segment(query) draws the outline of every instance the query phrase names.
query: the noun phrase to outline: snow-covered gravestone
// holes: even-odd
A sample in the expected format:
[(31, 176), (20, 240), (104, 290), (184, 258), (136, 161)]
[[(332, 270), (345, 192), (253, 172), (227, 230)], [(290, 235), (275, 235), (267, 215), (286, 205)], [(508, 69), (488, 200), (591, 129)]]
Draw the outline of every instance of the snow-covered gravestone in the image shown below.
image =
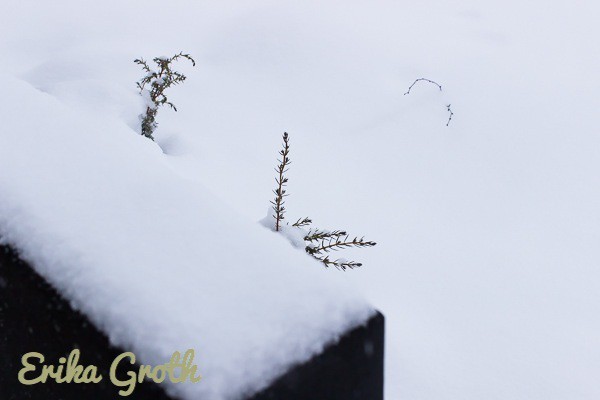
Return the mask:
[[(135, 353), (137, 363), (156, 367), (168, 362), (176, 352), (194, 351), (199, 381), (136, 384), (131, 396), (138, 398), (225, 399), (381, 399), (383, 395), (383, 318), (363, 298), (318, 263), (289, 247), (284, 240), (225, 207), (205, 188), (178, 175), (155, 144), (132, 131), (118, 119), (96, 118), (73, 110), (16, 78), (2, 77), (5, 95), (0, 98), (0, 236), (3, 244), (0, 254), (0, 399), (117, 398), (119, 390), (125, 390), (128, 377), (138, 374), (139, 366), (121, 362), (111, 376), (110, 368), (123, 352)], [(66, 376), (74, 349), (79, 349), (81, 366), (98, 366), (97, 383), (55, 383)], [(46, 383), (34, 383), (41, 366), (22, 374), (24, 354), (42, 353), (46, 364), (55, 366)]]

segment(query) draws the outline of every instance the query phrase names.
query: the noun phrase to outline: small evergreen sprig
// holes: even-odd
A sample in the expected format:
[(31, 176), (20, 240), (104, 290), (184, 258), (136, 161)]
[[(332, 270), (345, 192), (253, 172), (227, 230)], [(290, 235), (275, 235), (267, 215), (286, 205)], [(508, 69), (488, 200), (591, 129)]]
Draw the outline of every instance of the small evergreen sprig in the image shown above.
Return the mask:
[(291, 225), (294, 227), (298, 227), (309, 226), (312, 222), (312, 220), (307, 217), (305, 218), (299, 219), (294, 223)]
[(305, 242), (318, 242), (320, 241), (337, 239), (341, 237), (347, 236), (346, 232), (341, 230), (327, 231), (316, 229), (310, 229), (304, 238)]
[(278, 174), (275, 179), (277, 186), (273, 191), (275, 195), (275, 199), (271, 201), (274, 212), (273, 218), (275, 218), (275, 231), (279, 231), (286, 211), (285, 206), (285, 199), (288, 195), (285, 190), (288, 180), (285, 175), (291, 162), (288, 156), (290, 151), (289, 140), (289, 136), (287, 132), (284, 132), (283, 137), (283, 146), (279, 153), (282, 158), (278, 159), (279, 163), (275, 170)]
[(175, 111), (177, 111), (176, 106), (168, 100), (165, 91), (172, 86), (180, 84), (186, 80), (186, 75), (172, 69), (172, 63), (182, 58), (190, 61), (195, 67), (195, 60), (189, 55), (181, 52), (171, 57), (156, 57), (152, 59), (158, 69), (154, 70), (145, 59), (135, 59), (134, 62), (142, 67), (146, 74), (141, 80), (136, 83), (141, 95), (145, 97), (148, 102), (145, 113), (140, 115), (141, 123), (141, 134), (154, 141), (153, 133), (157, 126), (156, 117), (158, 108), (166, 104)]
[[(376, 246), (375, 242), (356, 237), (352, 238), (346, 231), (340, 230), (327, 231), (316, 228), (309, 228), (303, 238), (305, 245), (305, 249), (306, 253), (323, 263), (326, 267), (333, 266), (342, 270), (350, 269), (363, 266), (360, 262), (346, 260), (341, 258), (335, 259), (331, 259), (328, 253), (332, 251), (336, 251), (352, 247), (362, 248)], [(288, 180), (285, 174), (288, 170), (291, 163), (289, 156), (290, 150), (289, 136), (286, 131), (283, 135), (283, 146), (279, 153), (280, 157), (278, 166), (275, 169), (277, 175), (275, 179), (277, 186), (273, 192), (276, 198), (270, 202), (272, 206), (273, 214), (272, 216), (275, 220), (274, 231), (281, 231), (283, 226), (284, 215), (286, 211), (285, 206), (285, 198), (289, 195), (286, 191)], [(312, 224), (312, 219), (305, 217), (300, 219), (288, 226), (301, 229), (308, 227)]]
[(325, 231), (321, 231), (317, 229), (308, 233), (305, 237), (305, 241), (309, 243), (305, 250), (306, 252), (327, 265), (332, 265), (342, 269), (360, 267), (362, 263), (340, 259), (330, 260), (328, 253), (331, 251), (335, 251), (350, 247), (371, 247), (377, 244), (372, 241), (367, 241), (362, 238), (355, 237), (351, 240), (349, 235), (344, 231), (337, 230), (329, 232)]

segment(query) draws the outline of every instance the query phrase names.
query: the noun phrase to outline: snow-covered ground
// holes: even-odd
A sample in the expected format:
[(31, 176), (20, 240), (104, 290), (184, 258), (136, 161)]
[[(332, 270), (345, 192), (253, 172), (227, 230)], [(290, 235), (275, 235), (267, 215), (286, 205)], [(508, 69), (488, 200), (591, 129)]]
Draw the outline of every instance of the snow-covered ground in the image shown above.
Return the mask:
[[(159, 111), (157, 141), (165, 151), (164, 162), (178, 174), (200, 182), (249, 221), (263, 218), (273, 187), (273, 169), (282, 131), (290, 132), (292, 147), (288, 208), (290, 217), (310, 216), (321, 228), (345, 228), (379, 242), (377, 247), (350, 254), (366, 265), (350, 272), (327, 271), (337, 279), (355, 282), (387, 317), (387, 399), (597, 399), (600, 395), (600, 209), (600, 133), (597, 118), (600, 107), (600, 28), (597, 22), (600, 6), (595, 1), (382, 2), (184, 2), (145, 1), (136, 4), (113, 1), (44, 3), (3, 1), (0, 22), (1, 72), (32, 84), (88, 118), (112, 117), (135, 127), (135, 81), (142, 76), (132, 59), (187, 51), (196, 58), (197, 68), (181, 65), (189, 80), (169, 93), (180, 112)], [(408, 85), (421, 76), (440, 82), (444, 91), (422, 82), (404, 97)], [(454, 116), (448, 128), (446, 105), (451, 103)], [(19, 104), (14, 104), (1, 112), (19, 113)]]

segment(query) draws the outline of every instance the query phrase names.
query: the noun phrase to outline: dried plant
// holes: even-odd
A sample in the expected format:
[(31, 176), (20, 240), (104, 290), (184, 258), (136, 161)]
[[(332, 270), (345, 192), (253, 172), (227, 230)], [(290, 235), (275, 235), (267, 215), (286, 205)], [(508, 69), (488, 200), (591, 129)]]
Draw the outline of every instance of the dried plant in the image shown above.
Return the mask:
[(312, 220), (306, 217), (306, 218), (299, 219), (291, 226), (298, 227), (309, 226), (312, 222)]
[[(326, 267), (333, 266), (339, 269), (344, 270), (362, 266), (362, 263), (346, 260), (341, 258), (331, 259), (327, 253), (353, 247), (359, 248), (376, 246), (375, 242), (356, 237), (352, 238), (346, 231), (340, 230), (327, 231), (316, 228), (310, 228), (303, 237), (306, 253), (323, 263)], [(277, 186), (273, 192), (275, 195), (275, 199), (271, 201), (273, 214), (270, 216), (275, 219), (275, 224), (273, 228), (276, 231), (282, 231), (284, 216), (286, 210), (284, 205), (285, 199), (288, 195), (286, 191), (288, 180), (285, 174), (288, 170), (291, 163), (289, 156), (290, 150), (289, 136), (288, 133), (283, 133), (283, 146), (279, 153), (280, 157), (278, 166), (275, 169), (277, 175), (275, 179)], [(287, 224), (285, 226), (300, 229), (304, 229), (310, 226), (313, 222), (309, 217), (299, 219), (291, 225)]]
[(332, 265), (344, 270), (347, 268), (361, 267), (362, 263), (340, 259), (330, 260), (328, 253), (331, 251), (335, 251), (350, 247), (371, 247), (377, 244), (372, 241), (365, 241), (363, 237), (350, 239), (350, 236), (344, 231), (335, 231), (329, 232), (325, 231), (321, 231), (317, 229), (308, 233), (305, 237), (305, 241), (309, 243), (306, 248), (306, 252), (326, 265)]
[(285, 206), (285, 199), (288, 195), (285, 190), (288, 180), (285, 175), (291, 162), (288, 156), (290, 151), (288, 132), (284, 132), (283, 137), (283, 146), (279, 153), (280, 157), (278, 166), (275, 169), (277, 175), (275, 179), (277, 186), (273, 191), (275, 195), (275, 199), (271, 202), (274, 212), (273, 218), (275, 219), (275, 231), (279, 231), (286, 211)]
[(177, 111), (176, 106), (168, 100), (165, 91), (172, 86), (180, 84), (186, 80), (186, 75), (172, 69), (172, 63), (182, 58), (190, 61), (194, 67), (196, 61), (189, 55), (181, 52), (169, 58), (165, 57), (155, 57), (152, 61), (156, 64), (157, 70), (153, 69), (148, 62), (143, 59), (135, 59), (134, 62), (142, 67), (146, 74), (141, 80), (136, 83), (141, 95), (145, 98), (147, 103), (145, 113), (140, 115), (141, 123), (141, 134), (153, 140), (153, 134), (157, 126), (156, 117), (158, 109), (165, 104), (175, 111)]
[[(442, 90), (442, 86), (436, 82), (432, 80), (425, 78), (418, 78), (410, 85), (408, 89), (404, 94), (405, 95), (406, 95), (410, 94), (412, 89), (417, 83), (422, 81), (425, 82), (432, 84), (438, 87), (441, 92)], [(451, 109), (451, 105), (449, 103), (446, 107), (449, 114), (449, 116), (447, 121), (446, 126), (449, 126), (450, 123), (454, 114)]]
[(442, 86), (436, 82), (432, 80), (425, 78), (418, 78), (410, 85), (407, 91), (407, 92), (404, 93), (404, 95), (410, 94), (410, 93), (412, 89), (418, 82), (422, 81), (430, 83), (438, 87), (441, 92), (442, 90)]
[(447, 107), (447, 111), (449, 112), (449, 118), (448, 118), (446, 126), (449, 126), (449, 124), (451, 121), (454, 114), (452, 110), (451, 109), (451, 104), (449, 104), (445, 107)]

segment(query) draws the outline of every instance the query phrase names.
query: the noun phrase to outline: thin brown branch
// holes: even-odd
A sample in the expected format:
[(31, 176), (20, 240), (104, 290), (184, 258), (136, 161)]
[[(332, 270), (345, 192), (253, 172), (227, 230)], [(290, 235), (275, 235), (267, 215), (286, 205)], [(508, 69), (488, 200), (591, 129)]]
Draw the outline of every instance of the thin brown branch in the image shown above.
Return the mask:
[(451, 104), (449, 104), (445, 107), (447, 107), (447, 111), (449, 112), (449, 117), (446, 126), (449, 126), (449, 124), (451, 121), (454, 114), (451, 109)]
[(442, 91), (442, 86), (436, 82), (432, 80), (425, 78), (418, 78), (409, 86), (408, 90), (403, 94), (405, 95), (409, 94), (414, 86), (419, 82), (422, 81), (428, 82), (435, 85), (439, 88), (440, 91)]
[(287, 196), (285, 188), (287, 185), (288, 180), (285, 174), (291, 162), (288, 156), (290, 151), (289, 140), (289, 136), (287, 132), (284, 132), (283, 137), (283, 147), (279, 154), (281, 155), (280, 163), (276, 169), (278, 176), (276, 179), (277, 187), (274, 191), (275, 195), (275, 199), (271, 202), (273, 205), (273, 209), (275, 213), (273, 216), (275, 219), (275, 230), (279, 231), (284, 218), (285, 208), (284, 204), (285, 202), (283, 198)]

